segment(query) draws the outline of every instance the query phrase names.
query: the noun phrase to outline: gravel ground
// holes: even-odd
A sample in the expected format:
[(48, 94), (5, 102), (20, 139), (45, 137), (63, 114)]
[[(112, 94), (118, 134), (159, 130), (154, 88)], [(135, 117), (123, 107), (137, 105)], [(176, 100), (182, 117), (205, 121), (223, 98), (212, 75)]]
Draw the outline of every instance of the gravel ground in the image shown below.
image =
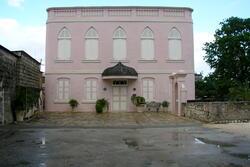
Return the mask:
[(204, 126), (208, 128), (215, 128), (219, 130), (219, 131), (232, 133), (236, 135), (243, 136), (244, 136), (250, 139), (250, 122), (246, 123), (236, 123), (220, 124), (205, 124)]

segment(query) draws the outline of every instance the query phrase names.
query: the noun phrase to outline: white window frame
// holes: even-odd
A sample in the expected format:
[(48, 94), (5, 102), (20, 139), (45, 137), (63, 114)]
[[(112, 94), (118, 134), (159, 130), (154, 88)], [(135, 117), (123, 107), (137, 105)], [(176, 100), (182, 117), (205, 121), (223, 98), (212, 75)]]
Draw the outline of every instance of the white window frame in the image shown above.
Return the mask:
[[(143, 31), (141, 35), (141, 59), (144, 60), (154, 60), (155, 58), (155, 53), (154, 34), (152, 30), (148, 27), (146, 27)], [(151, 48), (151, 50), (150, 51), (147, 49)]]
[[(57, 96), (56, 100), (59, 101), (64, 102), (68, 102), (68, 101), (70, 98), (70, 79), (68, 78), (58, 78), (57, 81)], [(62, 85), (59, 84), (63, 83), (62, 84)], [(66, 87), (67, 86), (69, 87)]]
[[(95, 28), (91, 27), (87, 32), (85, 35), (85, 60), (98, 60), (99, 56), (99, 36)], [(94, 57), (93, 55), (94, 53)]]
[[(113, 60), (126, 60), (127, 58), (127, 47), (126, 34), (125, 30), (120, 27), (119, 27), (114, 31), (113, 36)], [(123, 50), (124, 53), (120, 53), (123, 52), (120, 50)], [(118, 50), (117, 47), (120, 47)]]
[[(142, 81), (142, 95), (145, 99), (147, 102), (154, 101), (155, 85), (155, 83), (154, 78), (143, 78)], [(152, 83), (152, 87), (150, 89), (150, 82)]]
[[(169, 33), (168, 40), (168, 56), (169, 60), (182, 60), (182, 41), (181, 34), (178, 29), (174, 27), (174, 28), (171, 29)], [(178, 50), (177, 53), (179, 55), (173, 55), (174, 51), (175, 53), (176, 51), (173, 50)]]
[[(85, 100), (91, 102), (93, 102), (97, 100), (98, 84), (98, 79), (96, 78), (86, 78), (85, 81)], [(94, 86), (95, 84), (95, 88)]]
[[(57, 60), (65, 61), (70, 60), (71, 56), (71, 34), (69, 30), (65, 27), (59, 32), (59, 33), (57, 41)], [(64, 47), (68, 48), (67, 52), (69, 53), (65, 54), (65, 52), (64, 54), (65, 50), (61, 50), (64, 48), (66, 48)], [(63, 45), (68, 45), (66, 46), (61, 46)]]

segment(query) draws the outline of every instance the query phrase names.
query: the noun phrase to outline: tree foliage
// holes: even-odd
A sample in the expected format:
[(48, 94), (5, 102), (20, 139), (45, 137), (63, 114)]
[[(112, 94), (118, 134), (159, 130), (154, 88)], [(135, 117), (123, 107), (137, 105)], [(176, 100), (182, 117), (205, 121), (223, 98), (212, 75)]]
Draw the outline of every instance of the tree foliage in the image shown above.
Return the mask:
[[(197, 92), (200, 97), (204, 95), (207, 96), (214, 97), (215, 99), (224, 100), (235, 97), (237, 93), (241, 92), (245, 90), (249, 90), (250, 82), (250, 18), (244, 19), (235, 17), (231, 17), (220, 23), (221, 28), (217, 29), (214, 36), (215, 40), (212, 42), (206, 43), (204, 49), (206, 53), (204, 59), (214, 71), (209, 76), (204, 78), (205, 79), (197, 83)], [(240, 94), (239, 98), (244, 100), (247, 99), (248, 95), (241, 96)]]

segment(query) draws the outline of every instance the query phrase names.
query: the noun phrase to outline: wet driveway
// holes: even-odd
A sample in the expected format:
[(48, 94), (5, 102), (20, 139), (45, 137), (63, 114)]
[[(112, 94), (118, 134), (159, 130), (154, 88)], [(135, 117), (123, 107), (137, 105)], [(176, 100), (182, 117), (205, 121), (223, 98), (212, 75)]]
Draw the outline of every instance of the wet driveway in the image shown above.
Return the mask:
[(187, 126), (182, 126), (174, 127), (134, 128), (107, 128), (103, 127), (95, 128), (82, 128), (52, 127), (48, 128), (36, 127), (22, 127), (0, 128), (0, 167), (16, 166), (53, 167), (80, 167), (84, 166), (97, 167), (191, 167), (250, 167), (250, 140), (246, 138), (228, 133), (223, 133), (213, 129), (208, 129), (204, 128), (199, 125)]

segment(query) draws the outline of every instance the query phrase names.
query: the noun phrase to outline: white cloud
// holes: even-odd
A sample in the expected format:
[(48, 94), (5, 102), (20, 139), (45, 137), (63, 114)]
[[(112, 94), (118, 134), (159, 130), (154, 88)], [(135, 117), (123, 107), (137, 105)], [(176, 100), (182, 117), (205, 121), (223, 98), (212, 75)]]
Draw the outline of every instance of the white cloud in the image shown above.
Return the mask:
[[(45, 35), (46, 31), (45, 26), (28, 26), (19, 24), (16, 20), (12, 19), (0, 19), (0, 32), (1, 42), (0, 44), (9, 49), (10, 50), (23, 50), (29, 54), (34, 58), (39, 61), (40, 61), (41, 58), (43, 61), (42, 63), (44, 64), (45, 56)], [(44, 66), (42, 69), (43, 69), (44, 72)]]
[(24, 0), (8, 0), (7, 3), (8, 1), (8, 5), (15, 7), (21, 7), (24, 2)]
[(213, 34), (206, 32), (194, 32), (194, 49), (195, 67), (195, 72), (199, 73), (202, 72), (204, 76), (205, 75), (206, 75), (212, 71), (209, 66), (203, 59), (204, 55), (205, 57), (205, 52), (201, 49), (203, 48), (205, 43), (207, 42), (211, 42), (214, 39)]

